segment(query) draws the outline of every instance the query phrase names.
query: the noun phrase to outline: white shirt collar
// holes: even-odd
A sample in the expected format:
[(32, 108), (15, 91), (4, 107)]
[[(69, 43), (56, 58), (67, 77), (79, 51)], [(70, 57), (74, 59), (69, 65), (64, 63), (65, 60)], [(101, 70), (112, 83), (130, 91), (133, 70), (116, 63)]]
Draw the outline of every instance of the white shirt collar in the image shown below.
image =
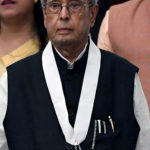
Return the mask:
[(60, 53), (56, 48), (57, 47), (54, 47), (56, 52), (57, 52), (60, 57), (67, 62), (68, 67), (67, 68), (71, 70), (72, 69), (74, 68), (74, 63), (79, 60), (81, 59), (85, 52), (88, 44), (88, 41), (85, 45), (84, 49), (82, 50), (76, 59), (73, 63), (71, 62)]

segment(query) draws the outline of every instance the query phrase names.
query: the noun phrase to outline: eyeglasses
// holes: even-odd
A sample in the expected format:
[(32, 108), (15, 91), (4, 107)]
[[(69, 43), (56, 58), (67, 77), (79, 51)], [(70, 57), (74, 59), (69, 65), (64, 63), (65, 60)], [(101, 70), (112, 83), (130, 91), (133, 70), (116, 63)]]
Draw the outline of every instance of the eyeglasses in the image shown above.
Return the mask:
[(64, 4), (64, 5), (60, 2), (54, 1), (50, 1), (48, 2), (47, 2), (45, 6), (46, 10), (47, 13), (52, 14), (59, 14), (64, 6), (65, 7), (66, 7), (69, 12), (69, 13), (74, 14), (78, 14), (82, 12), (84, 8), (84, 7), (89, 6), (90, 8), (91, 4), (90, 3), (86, 3), (81, 1), (71, 1), (67, 4)]

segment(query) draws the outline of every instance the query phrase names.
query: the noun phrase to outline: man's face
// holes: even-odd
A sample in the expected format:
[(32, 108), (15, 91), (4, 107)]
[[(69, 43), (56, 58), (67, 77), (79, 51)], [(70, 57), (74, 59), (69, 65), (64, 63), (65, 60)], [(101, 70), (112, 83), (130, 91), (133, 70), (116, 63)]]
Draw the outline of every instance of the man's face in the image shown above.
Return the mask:
[[(71, 3), (72, 5), (72, 2), (81, 2), (81, 0), (54, 0), (54, 2), (58, 2), (60, 5), (60, 3), (64, 6), (60, 12), (56, 14), (49, 13), (47, 7), (48, 9), (48, 5), (44, 10), (45, 27), (47, 28), (48, 35), (50, 40), (55, 46), (72, 45), (79, 44), (87, 41), (88, 35), (90, 29), (94, 24), (97, 12), (97, 6), (95, 7), (89, 8), (89, 6), (88, 5), (84, 5), (82, 10), (78, 13), (74, 13), (70, 12), (66, 6), (66, 5)], [(89, 3), (85, 0), (84, 1), (82, 0), (83, 3), (87, 4)]]

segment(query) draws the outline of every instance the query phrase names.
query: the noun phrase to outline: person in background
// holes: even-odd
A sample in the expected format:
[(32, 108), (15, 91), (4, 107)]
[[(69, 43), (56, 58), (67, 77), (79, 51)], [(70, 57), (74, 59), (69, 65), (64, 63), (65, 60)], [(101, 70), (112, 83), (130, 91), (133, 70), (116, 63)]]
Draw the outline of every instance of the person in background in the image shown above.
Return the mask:
[(0, 84), (0, 127), (1, 135), (7, 135), (0, 138), (0, 148), (6, 144), (6, 139), (10, 150), (107, 150), (147, 150), (150, 146), (149, 142), (150, 136), (150, 119), (148, 113), (148, 107), (140, 82), (138, 75), (138, 68), (130, 63), (126, 60), (111, 53), (100, 49), (94, 44), (89, 35), (90, 30), (93, 26), (95, 21), (98, 8), (96, 0), (41, 0), (44, 14), (44, 23), (48, 33), (49, 41), (45, 49), (35, 54), (8, 67), (6, 73), (1, 77)]
[(149, 43), (150, 35), (150, 20), (149, 22), (150, 14), (150, 0), (132, 0), (119, 5), (118, 5), (111, 7), (109, 11), (107, 13), (104, 19), (101, 27), (99, 33), (98, 43), (97, 44), (99, 48), (105, 49), (123, 57), (124, 57), (139, 67), (139, 75), (142, 85), (145, 94), (149, 105), (149, 110), (150, 108), (150, 41)]
[(40, 1), (36, 0), (0, 0), (0, 78), (6, 70), (5, 68), (10, 65), (21, 59), (22, 59), (37, 52), (41, 49), (42, 50), (45, 46), (47, 42), (46, 41), (46, 31), (44, 27), (41, 5), (40, 7)]
[(109, 8), (110, 6), (122, 3), (128, 0), (98, 0), (99, 9), (98, 12), (96, 20), (94, 25), (92, 29), (91, 30), (91, 34), (92, 40), (93, 40), (95, 44), (97, 44), (98, 34), (100, 32), (98, 32), (101, 25), (101, 23), (104, 17), (106, 12)]
[[(42, 10), (41, 8), (40, 1), (34, 0), (0, 0), (0, 78), (6, 71), (6, 67), (30, 55), (34, 54), (40, 50), (44, 49), (45, 46), (47, 42), (47, 34), (44, 25)], [(2, 106), (0, 103), (0, 117), (1, 119), (3, 113), (4, 113), (1, 107)], [(2, 147), (0, 146), (0, 149), (3, 150), (7, 149), (7, 143)], [(5, 136), (1, 131), (1, 127), (0, 130), (0, 139)], [(2, 141), (0, 140), (0, 145)]]

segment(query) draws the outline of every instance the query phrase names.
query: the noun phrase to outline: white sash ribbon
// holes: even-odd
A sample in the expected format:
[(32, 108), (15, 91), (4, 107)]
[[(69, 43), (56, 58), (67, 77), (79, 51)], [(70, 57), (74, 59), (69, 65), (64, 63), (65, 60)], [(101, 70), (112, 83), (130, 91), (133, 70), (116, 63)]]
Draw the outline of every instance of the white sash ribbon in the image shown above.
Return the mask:
[(51, 42), (49, 42), (44, 51), (42, 57), (43, 68), (46, 81), (48, 88), (55, 110), (57, 117), (63, 133), (65, 137), (66, 142), (72, 145), (78, 145), (84, 141), (86, 137), (88, 130), (91, 118), (95, 97), (97, 86), (100, 68), (100, 65), (101, 55), (100, 51), (90, 39), (89, 53), (88, 57), (87, 64), (83, 81), (83, 84), (80, 97), (79, 104), (77, 111), (74, 128), (73, 128), (69, 122), (68, 112), (67, 109), (61, 81), (60, 77), (56, 63), (52, 48), (52, 46)]

